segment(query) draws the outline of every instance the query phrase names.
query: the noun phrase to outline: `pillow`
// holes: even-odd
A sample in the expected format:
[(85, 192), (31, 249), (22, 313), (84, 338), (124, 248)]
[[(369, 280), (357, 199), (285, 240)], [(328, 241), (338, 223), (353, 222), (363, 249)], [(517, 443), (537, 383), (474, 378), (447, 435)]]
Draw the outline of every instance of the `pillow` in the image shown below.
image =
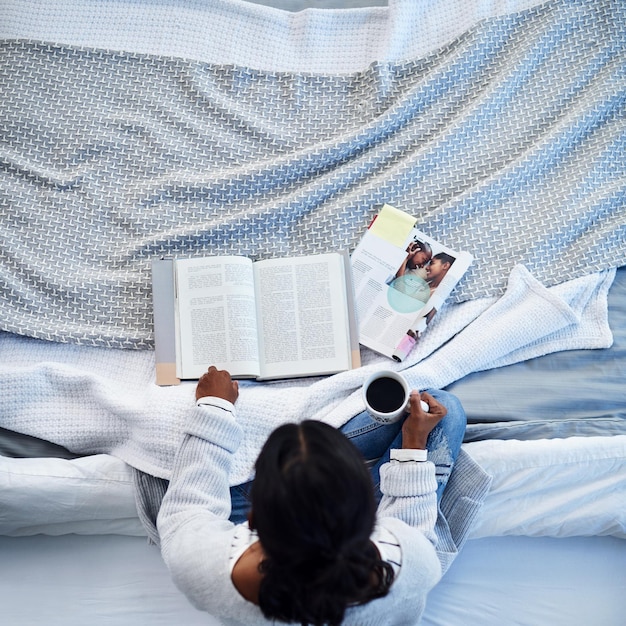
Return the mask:
[(71, 460), (55, 458), (12, 458), (0, 457), (0, 535), (21, 536), (40, 534), (56, 535), (73, 533), (80, 534), (119, 534), (145, 537), (146, 533), (138, 517), (135, 502), (131, 468), (122, 461), (109, 455), (92, 455)]
[(509, 535), (564, 537), (609, 535), (626, 539), (626, 471), (626, 435), (605, 437), (583, 437), (530, 441), (507, 441), (487, 440), (464, 444), (463, 448), (493, 479), (489, 492), (471, 530), (470, 539)]

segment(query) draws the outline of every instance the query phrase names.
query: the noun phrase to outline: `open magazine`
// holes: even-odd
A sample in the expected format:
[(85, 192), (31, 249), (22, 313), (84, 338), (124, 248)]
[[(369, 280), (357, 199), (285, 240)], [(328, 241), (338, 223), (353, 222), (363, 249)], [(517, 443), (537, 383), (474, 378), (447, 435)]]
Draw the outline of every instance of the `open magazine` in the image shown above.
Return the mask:
[(384, 205), (371, 224), (351, 256), (351, 261), (360, 344), (398, 361), (404, 360), (473, 260), (470, 253), (452, 250), (414, 227), (417, 219), (389, 205)]

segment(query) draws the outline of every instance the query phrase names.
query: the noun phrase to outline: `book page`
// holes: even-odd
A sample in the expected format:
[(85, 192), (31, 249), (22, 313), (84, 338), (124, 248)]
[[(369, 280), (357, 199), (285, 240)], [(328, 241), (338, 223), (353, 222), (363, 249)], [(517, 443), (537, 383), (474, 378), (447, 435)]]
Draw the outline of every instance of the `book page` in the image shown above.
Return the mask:
[(360, 342), (367, 347), (396, 360), (402, 360), (406, 357), (407, 333), (415, 337), (424, 330), (468, 268), (474, 257), (468, 253), (454, 251), (431, 238), (415, 227), (406, 234), (406, 225), (402, 224), (404, 236), (400, 244), (387, 236), (381, 237), (372, 229), (368, 229), (351, 257)]
[(352, 363), (343, 258), (340, 254), (333, 253), (306, 257), (264, 260), (254, 264), (260, 337), (259, 344), (263, 378), (291, 377), (332, 373), (349, 369)]
[(252, 262), (245, 257), (225, 256), (176, 260), (176, 275), (179, 348), (178, 359), (179, 377), (197, 379), (213, 364), (219, 369), (227, 369), (233, 377), (255, 377), (259, 375), (258, 356), (258, 343)]

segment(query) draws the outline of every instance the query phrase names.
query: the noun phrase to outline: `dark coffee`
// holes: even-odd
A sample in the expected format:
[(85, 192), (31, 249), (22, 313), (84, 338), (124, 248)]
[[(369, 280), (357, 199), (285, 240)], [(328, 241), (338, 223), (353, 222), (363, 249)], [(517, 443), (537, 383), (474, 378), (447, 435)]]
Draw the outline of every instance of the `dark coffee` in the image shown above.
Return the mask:
[(391, 413), (402, 407), (405, 401), (405, 391), (401, 383), (393, 378), (382, 377), (374, 380), (369, 386), (366, 392), (366, 398), (369, 405), (376, 411), (383, 413)]

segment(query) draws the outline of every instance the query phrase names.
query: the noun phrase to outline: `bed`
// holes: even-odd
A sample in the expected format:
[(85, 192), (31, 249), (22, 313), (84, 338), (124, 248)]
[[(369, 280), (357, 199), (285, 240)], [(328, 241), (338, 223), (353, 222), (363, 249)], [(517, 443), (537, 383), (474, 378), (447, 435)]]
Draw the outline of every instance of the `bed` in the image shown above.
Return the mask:
[(401, 370), (413, 386), (447, 388), (459, 396), (469, 416), (464, 449), (493, 476), (492, 486), (466, 546), (430, 597), (422, 624), (622, 625), (626, 608), (626, 342), (625, 9), (622, 3), (608, 1), (417, 2), (413, 0), (299, 1), (186, 0), (2, 1), (0, 27), (1, 144), (0, 161), (0, 523), (2, 616), (6, 624), (218, 624), (217, 619), (198, 613), (174, 587), (146, 525), (140, 492), (143, 476), (166, 480), (194, 384), (156, 386), (150, 283), (150, 260), (175, 255), (238, 253), (258, 258), (353, 248), (380, 206), (387, 202), (417, 216), (419, 228), (456, 249), (470, 249), (476, 260), (405, 362), (396, 364), (362, 348), (362, 367), (329, 377), (242, 385), (239, 416), (247, 434), (235, 457), (233, 484), (249, 478), (259, 445), (279, 421), (312, 417), (338, 426), (363, 408), (359, 389), (366, 375), (382, 367)]

